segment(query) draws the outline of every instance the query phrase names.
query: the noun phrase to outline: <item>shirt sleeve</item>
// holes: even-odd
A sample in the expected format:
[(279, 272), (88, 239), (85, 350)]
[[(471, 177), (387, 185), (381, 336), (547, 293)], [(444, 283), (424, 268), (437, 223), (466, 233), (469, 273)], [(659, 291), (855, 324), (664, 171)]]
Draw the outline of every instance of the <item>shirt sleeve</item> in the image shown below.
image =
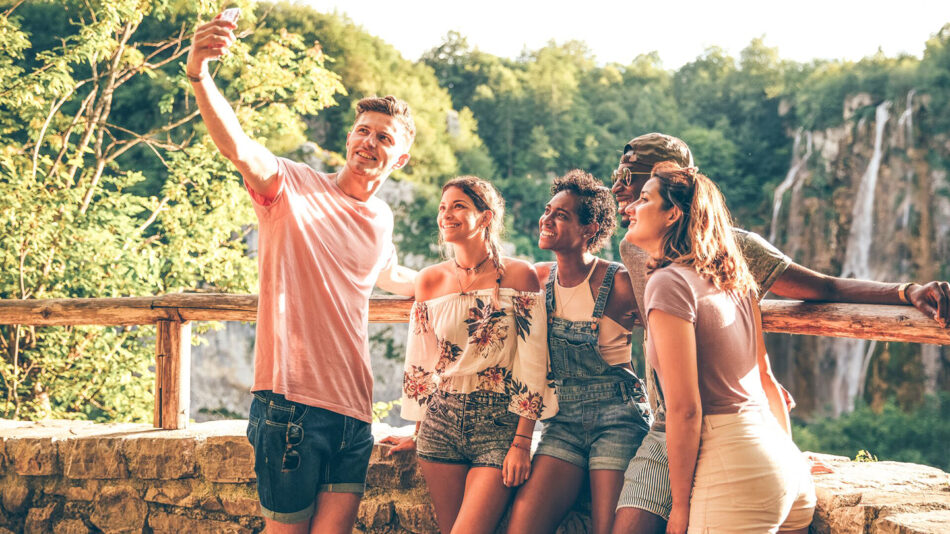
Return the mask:
[(521, 294), (513, 297), (513, 309), (517, 345), (511, 368), (511, 379), (509, 383), (511, 399), (509, 406), (510, 411), (520, 416), (535, 420), (546, 419), (555, 415), (558, 408), (554, 389), (548, 381), (549, 367), (547, 340), (547, 324), (544, 298), (539, 294)]
[(246, 189), (254, 202), (254, 207), (260, 218), (260, 214), (268, 212), (270, 207), (276, 204), (282, 196), (286, 185), (293, 173), (292, 165), (300, 165), (284, 158), (277, 157), (278, 171), (273, 179), (278, 181), (278, 189), (276, 194), (271, 198), (266, 197), (254, 191), (246, 182), (242, 180)]
[(426, 407), (436, 391), (435, 370), (438, 355), (436, 337), (429, 318), (429, 310), (426, 302), (415, 302), (411, 310), (404, 368), (404, 375), (401, 402), (401, 417), (408, 420), (419, 421), (424, 417)]
[(689, 283), (671, 265), (654, 271), (647, 282), (645, 292), (645, 305), (647, 318), (653, 309), (660, 310), (694, 324), (697, 316), (697, 300)]
[(773, 284), (784, 272), (793, 261), (787, 256), (758, 234), (737, 228), (733, 228), (734, 234), (737, 242), (742, 251), (750, 270), (758, 285), (760, 298), (765, 295)]

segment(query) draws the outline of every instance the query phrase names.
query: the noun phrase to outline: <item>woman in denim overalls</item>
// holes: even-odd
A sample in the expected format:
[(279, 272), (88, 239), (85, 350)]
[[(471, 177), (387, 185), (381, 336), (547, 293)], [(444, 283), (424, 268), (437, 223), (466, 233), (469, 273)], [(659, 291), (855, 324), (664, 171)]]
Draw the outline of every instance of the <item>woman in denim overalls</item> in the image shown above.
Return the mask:
[(621, 265), (592, 256), (607, 242), (615, 227), (616, 207), (609, 190), (588, 173), (573, 171), (553, 182), (553, 196), (540, 219), (540, 248), (555, 251), (557, 262), (536, 265), (542, 280), (546, 279), (550, 378), (556, 387), (559, 409), (557, 416), (544, 422), (541, 440), (534, 457), (531, 476), (516, 496), (509, 523), (508, 533), (554, 532), (573, 504), (589, 472), (591, 491), (592, 532), (609, 534), (628, 462), (648, 430), (650, 415), (644, 389), (631, 368), (630, 349), (635, 303), (628, 275)]

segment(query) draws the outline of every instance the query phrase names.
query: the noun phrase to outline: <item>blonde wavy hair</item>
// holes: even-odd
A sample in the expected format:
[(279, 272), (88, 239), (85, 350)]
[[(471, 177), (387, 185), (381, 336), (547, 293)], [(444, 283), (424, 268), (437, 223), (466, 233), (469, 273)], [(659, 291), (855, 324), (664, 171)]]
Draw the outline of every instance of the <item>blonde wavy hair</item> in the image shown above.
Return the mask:
[(662, 258), (652, 261), (648, 266), (650, 272), (674, 263), (690, 266), (701, 276), (711, 281), (717, 289), (736, 292), (741, 295), (750, 293), (757, 296), (758, 288), (732, 231), (733, 221), (720, 190), (709, 178), (698, 172), (695, 167), (681, 167), (672, 161), (660, 162), (654, 167), (651, 177), (657, 180), (659, 193), (665, 210), (675, 205), (682, 213), (682, 217), (670, 227), (663, 239)]

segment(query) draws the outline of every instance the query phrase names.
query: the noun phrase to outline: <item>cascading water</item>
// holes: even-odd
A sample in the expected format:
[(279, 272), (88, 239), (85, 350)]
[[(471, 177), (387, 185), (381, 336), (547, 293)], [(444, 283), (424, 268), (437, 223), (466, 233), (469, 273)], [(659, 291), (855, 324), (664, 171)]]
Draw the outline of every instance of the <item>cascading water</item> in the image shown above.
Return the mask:
[[(875, 133), (873, 153), (867, 169), (861, 179), (855, 199), (852, 215), (852, 222), (846, 249), (841, 276), (863, 279), (871, 279), (870, 252), (872, 243), (873, 217), (875, 194), (883, 152), (883, 142), (884, 130), (890, 115), (891, 102), (886, 101), (877, 106), (875, 114)], [(832, 390), (834, 397), (832, 404), (834, 415), (853, 410), (855, 399), (862, 393), (869, 363), (877, 342), (864, 340), (835, 339), (832, 349), (835, 356), (835, 368), (832, 384)]]
[(916, 93), (915, 88), (908, 91), (905, 109), (899, 117), (898, 120), (898, 128), (900, 132), (904, 136), (903, 145), (906, 148), (913, 148), (913, 100)]
[[(803, 128), (799, 128), (797, 132), (793, 145), (792, 154), (792, 159), (789, 170), (784, 180), (777, 186), (773, 196), (773, 209), (769, 241), (775, 244), (777, 236), (778, 219), (782, 206), (784, 194), (793, 186), (800, 175), (800, 171), (811, 156), (813, 143), (811, 131), (803, 132)], [(806, 145), (805, 152), (802, 156), (799, 150), (803, 134), (806, 139)]]

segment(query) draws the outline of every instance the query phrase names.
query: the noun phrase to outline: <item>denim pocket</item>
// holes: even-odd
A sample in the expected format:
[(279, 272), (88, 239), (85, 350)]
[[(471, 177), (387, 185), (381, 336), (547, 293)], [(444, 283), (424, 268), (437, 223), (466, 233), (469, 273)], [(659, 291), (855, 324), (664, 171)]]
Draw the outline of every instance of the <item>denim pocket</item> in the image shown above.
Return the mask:
[(289, 401), (285, 399), (271, 399), (266, 405), (264, 423), (269, 426), (278, 427), (285, 427), (290, 423), (299, 424), (306, 416), (310, 410), (309, 406)]

